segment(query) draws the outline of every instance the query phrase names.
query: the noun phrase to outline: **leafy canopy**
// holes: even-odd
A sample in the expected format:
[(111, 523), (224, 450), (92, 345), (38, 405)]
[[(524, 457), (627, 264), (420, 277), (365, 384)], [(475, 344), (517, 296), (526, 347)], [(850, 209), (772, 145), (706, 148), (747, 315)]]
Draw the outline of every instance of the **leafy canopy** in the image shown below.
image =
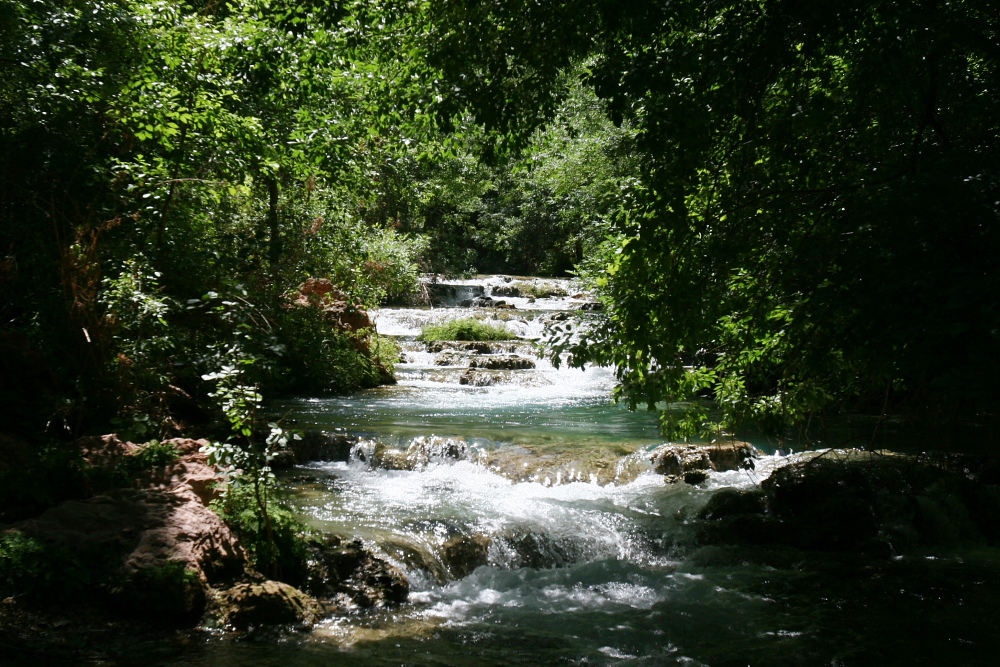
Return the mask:
[[(541, 3), (514, 1), (434, 3), (429, 58), (456, 87), (450, 103), (467, 108), (503, 138), (514, 141), (551, 116), (559, 71), (590, 57), (588, 82), (607, 105), (611, 119), (632, 124), (641, 177), (630, 189), (613, 227), (620, 239), (591, 275), (607, 306), (604, 322), (579, 341), (567, 336), (556, 342), (578, 365), (591, 360), (617, 366), (623, 396), (634, 404), (708, 397), (722, 410), (715, 428), (755, 426), (776, 434), (839, 410), (930, 412), (939, 416), (996, 408), (1000, 313), (994, 259), (1000, 247), (998, 172), (1000, 140), (998, 14), (985, 0), (903, 3), (869, 0), (821, 4), (773, 0), (751, 3), (701, 0), (613, 2), (587, 0)], [(709, 424), (706, 411), (694, 410), (681, 417), (669, 412), (663, 425), (674, 435), (689, 436)]]

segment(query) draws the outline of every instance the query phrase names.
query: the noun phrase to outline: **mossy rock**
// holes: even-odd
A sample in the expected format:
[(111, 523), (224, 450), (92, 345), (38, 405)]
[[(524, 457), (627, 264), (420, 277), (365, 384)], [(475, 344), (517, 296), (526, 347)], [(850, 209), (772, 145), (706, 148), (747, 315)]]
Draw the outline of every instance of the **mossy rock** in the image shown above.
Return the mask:
[(260, 626), (293, 625), (310, 626), (318, 620), (321, 615), (321, 608), (318, 602), (301, 591), (288, 584), (271, 580), (260, 583), (248, 583), (240, 584), (224, 591), (218, 595), (216, 601), (219, 608), (219, 619), (225, 625), (237, 630), (246, 630)]

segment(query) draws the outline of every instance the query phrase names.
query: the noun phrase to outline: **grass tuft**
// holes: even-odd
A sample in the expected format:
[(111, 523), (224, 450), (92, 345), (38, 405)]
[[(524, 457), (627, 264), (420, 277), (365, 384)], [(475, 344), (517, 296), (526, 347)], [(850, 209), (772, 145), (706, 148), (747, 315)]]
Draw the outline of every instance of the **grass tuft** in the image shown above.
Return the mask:
[(431, 324), (423, 327), (421, 334), (416, 339), (420, 341), (490, 341), (510, 340), (517, 337), (504, 326), (487, 324), (473, 318), (464, 318), (438, 324)]

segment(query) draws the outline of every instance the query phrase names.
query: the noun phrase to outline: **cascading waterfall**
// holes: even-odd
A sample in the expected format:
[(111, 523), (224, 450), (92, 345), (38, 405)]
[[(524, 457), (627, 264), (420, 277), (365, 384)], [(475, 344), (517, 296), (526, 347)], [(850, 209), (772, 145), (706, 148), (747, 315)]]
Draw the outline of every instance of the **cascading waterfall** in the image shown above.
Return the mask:
[[(977, 598), (1000, 593), (997, 567), (976, 570), (980, 587), (952, 591), (954, 559), (847, 560), (838, 555), (806, 567), (797, 553), (754, 546), (764, 523), (741, 523), (743, 546), (702, 546), (695, 518), (718, 490), (753, 490), (778, 467), (813, 454), (761, 455), (753, 470), (714, 471), (695, 483), (668, 483), (651, 466), (649, 451), (662, 444), (653, 413), (628, 411), (608, 400), (615, 379), (610, 369), (557, 369), (537, 354), (534, 343), (547, 325), (590, 302), (571, 281), (529, 281), (495, 276), (430, 286), (433, 307), (386, 309), (373, 314), (379, 332), (399, 339), (404, 358), (396, 369), (397, 384), (346, 397), (306, 398), (274, 404), (273, 410), (301, 429), (330, 432), (352, 444), (342, 460), (309, 462), (284, 473), (296, 509), (309, 524), (322, 531), (353, 536), (406, 573), (411, 585), (410, 601), (400, 608), (328, 618), (305, 637), (266, 645), (221, 644), (186, 654), (184, 664), (303, 665), (844, 665), (937, 664), (950, 658), (929, 639), (914, 640), (907, 625), (933, 616), (939, 630), (967, 643), (951, 645), (969, 665), (992, 651), (992, 622)], [(507, 326), (519, 340), (485, 344), (415, 342), (422, 325), (469, 316)]]

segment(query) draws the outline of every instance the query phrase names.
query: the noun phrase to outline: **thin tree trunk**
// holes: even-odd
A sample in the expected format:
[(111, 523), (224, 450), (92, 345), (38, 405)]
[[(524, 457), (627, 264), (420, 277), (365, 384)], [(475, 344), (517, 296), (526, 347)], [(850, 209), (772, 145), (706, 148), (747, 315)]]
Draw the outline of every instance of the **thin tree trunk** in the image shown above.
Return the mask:
[(269, 261), (272, 267), (276, 265), (280, 257), (282, 250), (282, 244), (279, 225), (279, 184), (276, 176), (269, 176), (267, 179), (267, 184), (269, 200), (267, 220), (269, 229)]

